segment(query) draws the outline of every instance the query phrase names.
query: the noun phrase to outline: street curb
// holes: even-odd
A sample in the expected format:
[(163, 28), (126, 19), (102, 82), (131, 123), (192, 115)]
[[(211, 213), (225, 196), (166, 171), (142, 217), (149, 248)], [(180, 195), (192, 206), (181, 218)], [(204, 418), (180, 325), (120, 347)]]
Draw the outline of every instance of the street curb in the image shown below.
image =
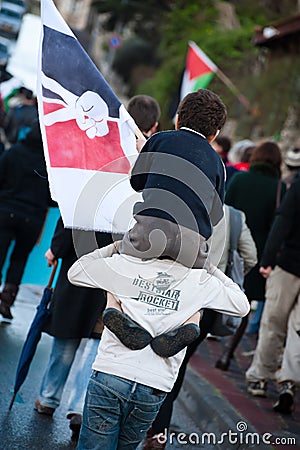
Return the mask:
[[(178, 398), (181, 406), (189, 417), (194, 421), (196, 428), (201, 430), (204, 433), (212, 433), (217, 437), (213, 447), (222, 450), (245, 450), (253, 448), (260, 450), (271, 450), (275, 448), (270, 445), (264, 444), (260, 435), (259, 443), (255, 439), (252, 443), (250, 435), (255, 434), (256, 438), (259, 434), (255, 428), (243, 418), (221, 393), (221, 392), (195, 371), (188, 365), (182, 389)], [(223, 443), (217, 442), (221, 440), (222, 433), (228, 433), (229, 430), (236, 434), (236, 444), (234, 438), (228, 442), (228, 437)], [(245, 441), (248, 434), (248, 443)], [(243, 434), (241, 430), (245, 430)]]

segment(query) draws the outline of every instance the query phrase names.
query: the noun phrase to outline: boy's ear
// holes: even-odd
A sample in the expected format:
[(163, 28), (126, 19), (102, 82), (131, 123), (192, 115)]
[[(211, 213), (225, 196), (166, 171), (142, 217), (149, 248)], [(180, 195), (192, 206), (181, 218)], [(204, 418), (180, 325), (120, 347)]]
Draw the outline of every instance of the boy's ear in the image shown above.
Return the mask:
[(178, 130), (178, 114), (176, 114), (175, 119), (175, 130)]
[(150, 130), (151, 133), (150, 136), (156, 132), (159, 124), (160, 123), (156, 122), (155, 123)]
[(143, 131), (144, 136), (146, 136), (148, 138), (152, 136), (157, 130), (159, 124), (158, 122), (154, 122), (156, 123), (152, 126), (148, 132)]
[(216, 138), (219, 134), (220, 132), (220, 130), (218, 129), (215, 134), (208, 137), (207, 136), (207, 141), (210, 143), (212, 143)]

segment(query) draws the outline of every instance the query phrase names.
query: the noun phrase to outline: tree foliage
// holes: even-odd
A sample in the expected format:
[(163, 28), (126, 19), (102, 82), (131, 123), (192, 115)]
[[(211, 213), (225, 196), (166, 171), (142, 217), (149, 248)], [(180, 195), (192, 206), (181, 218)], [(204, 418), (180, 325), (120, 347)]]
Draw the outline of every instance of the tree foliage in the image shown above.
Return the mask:
[[(260, 62), (267, 61), (264, 52), (253, 45), (254, 27), (258, 25), (263, 26), (297, 13), (297, 0), (235, 0), (219, 2), (218, 0), (187, 0), (159, 1), (149, 0), (142, 2), (131, 0), (93, 0), (97, 10), (108, 13), (106, 27), (113, 30), (116, 24), (129, 24), (132, 32), (129, 42), (116, 52), (116, 60), (119, 71), (129, 85), (129, 94), (146, 93), (157, 98), (162, 108), (162, 127), (166, 128), (172, 125), (168, 112), (173, 99), (177, 96), (180, 82), (185, 63), (188, 41), (193, 40), (215, 63), (260, 112), (259, 118), (251, 116), (227, 87), (215, 76), (209, 87), (219, 93), (228, 107), (230, 116), (238, 118), (240, 127), (243, 133), (250, 133), (252, 128), (259, 126), (270, 134), (277, 132), (283, 123), (289, 102), (299, 101), (299, 63), (293, 64), (294, 58), (290, 55), (285, 55), (266, 66)], [(148, 64), (155, 68), (155, 74), (137, 86), (131, 86), (130, 74), (133, 67), (140, 64)], [(222, 23), (223, 18), (217, 6), (221, 3), (226, 6), (232, 6), (238, 23), (235, 27), (227, 27)]]
[[(253, 33), (253, 23), (249, 23), (244, 26), (229, 30), (220, 29), (217, 23), (218, 13), (213, 1), (200, 1), (178, 2), (188, 4), (183, 8), (176, 8), (166, 14), (159, 52), (161, 64), (154, 78), (143, 83), (139, 88), (139, 92), (148, 91), (149, 95), (155, 96), (161, 104), (163, 112), (162, 121), (164, 127), (170, 126), (170, 120), (168, 112), (171, 99), (177, 95), (181, 77), (185, 64), (188, 41), (193, 40), (215, 63), (230, 78), (234, 78), (235, 73), (242, 75), (248, 74), (258, 50), (253, 45), (252, 41)], [(237, 102), (235, 96), (216, 78), (211, 85), (222, 97), (229, 106), (235, 106)]]
[(107, 30), (112, 31), (129, 23), (133, 32), (142, 39), (148, 39), (151, 41), (156, 41), (160, 39), (159, 26), (160, 28), (160, 21), (163, 16), (164, 12), (169, 11), (173, 2), (168, 0), (148, 0), (142, 2), (138, 0), (92, 0), (92, 8), (99, 13), (107, 13), (107, 18), (104, 22), (104, 26)]

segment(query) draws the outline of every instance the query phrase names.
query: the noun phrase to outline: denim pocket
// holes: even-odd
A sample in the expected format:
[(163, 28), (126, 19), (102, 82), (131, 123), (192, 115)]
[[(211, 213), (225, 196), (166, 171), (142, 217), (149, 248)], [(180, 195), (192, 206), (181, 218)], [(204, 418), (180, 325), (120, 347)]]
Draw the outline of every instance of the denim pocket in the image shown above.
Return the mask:
[(144, 404), (136, 405), (130, 413), (126, 422), (126, 429), (128, 438), (130, 438), (134, 440), (143, 437), (152, 424), (159, 410), (164, 397), (162, 397), (161, 401), (153, 404)]
[(118, 425), (120, 412), (119, 406), (119, 402), (114, 393), (106, 389), (105, 387), (91, 379), (90, 382), (87, 394), (87, 419), (88, 427), (97, 432), (110, 432)]
[(137, 406), (135, 406), (131, 413), (129, 417), (131, 417), (131, 416), (136, 420), (137, 420), (141, 423), (146, 422), (153, 421), (159, 409), (160, 405), (160, 404), (151, 405), (151, 407), (147, 406), (143, 407)]

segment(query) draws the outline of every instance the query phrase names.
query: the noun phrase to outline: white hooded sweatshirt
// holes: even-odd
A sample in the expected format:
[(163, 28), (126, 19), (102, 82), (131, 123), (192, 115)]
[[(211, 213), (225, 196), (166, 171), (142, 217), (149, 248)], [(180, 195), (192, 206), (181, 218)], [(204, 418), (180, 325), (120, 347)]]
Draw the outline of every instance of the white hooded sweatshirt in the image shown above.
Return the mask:
[[(177, 328), (196, 312), (204, 308), (209, 308), (222, 312), (242, 317), (249, 313), (249, 303), (246, 296), (235, 283), (218, 269), (214, 269), (212, 274), (203, 269), (191, 269), (170, 260), (143, 260), (123, 254), (116, 254), (114, 245), (112, 244), (102, 249), (98, 249), (93, 252), (83, 256), (69, 269), (68, 276), (70, 282), (76, 285), (94, 288), (101, 288), (113, 294), (125, 313), (147, 330), (153, 337)], [(145, 349), (133, 351), (124, 346), (112, 332), (105, 328), (104, 329), (97, 356), (92, 368), (98, 371), (118, 376), (167, 392), (171, 390), (176, 379), (181, 364), (185, 354), (185, 349), (171, 358), (163, 358), (154, 353), (149, 344)]]

